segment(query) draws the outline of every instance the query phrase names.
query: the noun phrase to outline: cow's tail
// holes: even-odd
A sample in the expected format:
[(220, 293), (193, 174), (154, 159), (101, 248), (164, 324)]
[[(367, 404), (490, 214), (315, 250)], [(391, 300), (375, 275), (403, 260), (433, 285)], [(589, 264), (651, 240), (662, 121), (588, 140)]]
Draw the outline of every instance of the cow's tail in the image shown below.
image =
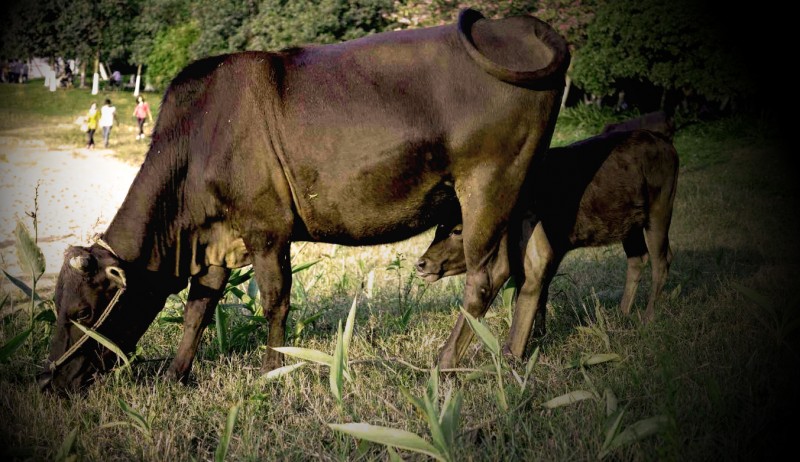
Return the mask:
[(486, 20), (480, 12), (468, 8), (462, 10), (459, 15), (457, 29), (460, 40), (469, 55), (484, 71), (501, 80), (512, 84), (539, 89), (562, 89), (565, 75), (570, 62), (570, 54), (566, 40), (546, 23), (532, 16), (518, 16), (495, 21)]

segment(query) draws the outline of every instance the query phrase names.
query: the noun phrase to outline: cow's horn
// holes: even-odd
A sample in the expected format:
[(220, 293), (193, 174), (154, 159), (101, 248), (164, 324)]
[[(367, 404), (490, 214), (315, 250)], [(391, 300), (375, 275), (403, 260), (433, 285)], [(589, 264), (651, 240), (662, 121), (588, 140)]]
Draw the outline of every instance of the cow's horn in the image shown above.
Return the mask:
[(69, 259), (69, 265), (76, 270), (82, 272), (86, 272), (89, 266), (89, 256), (76, 256)]

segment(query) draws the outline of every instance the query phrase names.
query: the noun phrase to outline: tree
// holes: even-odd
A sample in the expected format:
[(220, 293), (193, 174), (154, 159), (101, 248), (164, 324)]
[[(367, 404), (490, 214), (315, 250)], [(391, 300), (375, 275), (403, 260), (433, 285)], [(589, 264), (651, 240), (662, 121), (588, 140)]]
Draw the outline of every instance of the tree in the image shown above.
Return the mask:
[(152, 49), (147, 58), (148, 74), (152, 84), (157, 87), (162, 88), (188, 64), (192, 59), (189, 53), (190, 48), (200, 35), (199, 27), (195, 21), (191, 21), (182, 25), (174, 26), (161, 32), (154, 41)]
[(710, 3), (691, 0), (674, 0), (670, 2), (655, 0), (615, 0), (602, 3), (597, 10), (595, 19), (587, 28), (588, 37), (585, 45), (576, 50), (573, 76), (577, 85), (590, 92), (599, 95), (609, 95), (621, 89), (625, 81), (650, 83), (666, 92), (672, 90), (688, 93), (696, 93), (710, 100), (721, 101), (745, 96), (752, 88), (751, 82), (741, 72), (741, 62), (734, 43), (723, 27), (724, 23)]
[(297, 0), (289, 2), (281, 0), (265, 0), (260, 3), (258, 13), (244, 23), (240, 32), (245, 49), (274, 50), (299, 45), (328, 43), (357, 38), (371, 33), (383, 31), (390, 27), (391, 22), (388, 18), (392, 8), (392, 0)]
[(57, 54), (59, 41), (57, 24), (60, 13), (59, 3), (55, 0), (44, 0), (37, 2), (15, 2), (4, 4), (4, 15), (2, 21), (2, 53), (5, 58), (28, 59), (36, 56), (52, 58)]
[(190, 54), (195, 57), (200, 57), (245, 50), (245, 38), (241, 31), (242, 27), (246, 20), (256, 15), (258, 11), (257, 3), (252, 0), (247, 1), (235, 0), (197, 0), (193, 10), (193, 16), (197, 23), (200, 31), (200, 35), (191, 47)]

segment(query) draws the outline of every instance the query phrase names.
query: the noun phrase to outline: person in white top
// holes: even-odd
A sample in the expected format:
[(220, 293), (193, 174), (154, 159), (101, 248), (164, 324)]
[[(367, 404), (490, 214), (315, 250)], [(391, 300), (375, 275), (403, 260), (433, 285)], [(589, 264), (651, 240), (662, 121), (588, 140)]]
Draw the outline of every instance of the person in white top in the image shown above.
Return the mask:
[(116, 109), (111, 103), (110, 99), (106, 99), (105, 102), (100, 111), (100, 116), (99, 125), (101, 128), (103, 133), (104, 147), (108, 148), (111, 129), (115, 122), (119, 123), (116, 114)]

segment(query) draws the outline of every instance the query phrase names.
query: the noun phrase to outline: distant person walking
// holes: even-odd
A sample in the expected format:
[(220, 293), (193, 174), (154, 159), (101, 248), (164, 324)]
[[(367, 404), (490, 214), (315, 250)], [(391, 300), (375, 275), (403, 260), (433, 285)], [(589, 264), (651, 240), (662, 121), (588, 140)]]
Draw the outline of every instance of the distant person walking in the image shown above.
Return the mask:
[(147, 118), (152, 125), (152, 117), (149, 105), (145, 100), (143, 96), (139, 95), (137, 99), (137, 104), (133, 112), (133, 115), (137, 120), (139, 131), (136, 138), (138, 142), (138, 140), (145, 140), (144, 128), (144, 124)]
[(106, 99), (103, 107), (101, 108), (100, 113), (101, 113), (99, 123), (103, 133), (104, 147), (108, 148), (111, 130), (114, 123), (115, 122), (119, 123), (116, 114), (116, 108), (112, 104), (110, 99)]
[(100, 112), (97, 108), (97, 104), (93, 102), (91, 105), (86, 117), (87, 135), (87, 149), (94, 149), (95, 146), (94, 135), (98, 126), (100, 118)]

